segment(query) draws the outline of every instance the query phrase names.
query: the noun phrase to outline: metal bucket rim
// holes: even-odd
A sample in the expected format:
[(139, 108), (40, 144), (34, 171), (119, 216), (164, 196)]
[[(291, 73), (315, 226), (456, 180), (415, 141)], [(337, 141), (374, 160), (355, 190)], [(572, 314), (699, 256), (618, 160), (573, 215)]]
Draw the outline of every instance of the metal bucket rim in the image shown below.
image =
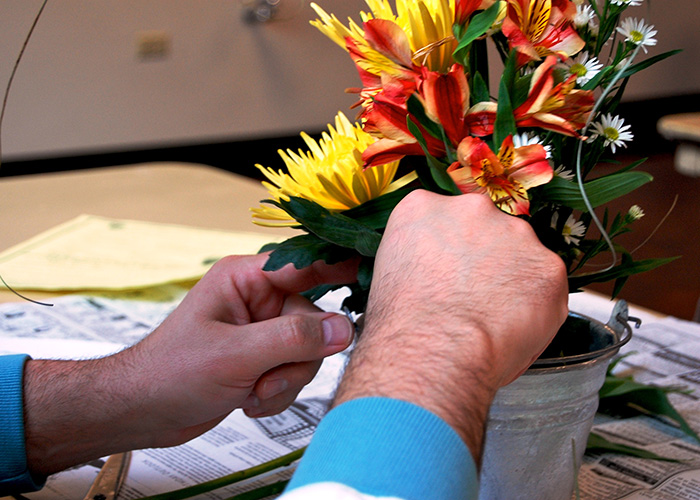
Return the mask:
[(606, 360), (615, 355), (619, 350), (623, 346), (629, 342), (632, 336), (632, 328), (626, 320), (621, 322), (624, 328), (622, 334), (617, 332), (607, 324), (586, 315), (570, 311), (569, 315), (589, 321), (610, 332), (615, 340), (611, 345), (589, 352), (574, 355), (551, 358), (539, 358), (531, 365), (528, 371), (559, 370), (563, 369), (582, 368), (590, 364)]

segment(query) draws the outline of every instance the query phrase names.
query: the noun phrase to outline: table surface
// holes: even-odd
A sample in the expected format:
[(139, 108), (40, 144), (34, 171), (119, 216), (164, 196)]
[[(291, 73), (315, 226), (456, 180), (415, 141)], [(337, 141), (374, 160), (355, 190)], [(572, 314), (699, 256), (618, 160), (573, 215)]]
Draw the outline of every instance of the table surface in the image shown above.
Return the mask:
[[(88, 214), (114, 218), (189, 225), (204, 228), (259, 232), (269, 234), (291, 235), (290, 229), (264, 228), (252, 224), (249, 209), (258, 206), (268, 193), (259, 181), (208, 166), (188, 163), (145, 163), (134, 165), (5, 178), (0, 180), (0, 252), (37, 234), (82, 214)], [(2, 290), (0, 301), (17, 300), (16, 296)]]

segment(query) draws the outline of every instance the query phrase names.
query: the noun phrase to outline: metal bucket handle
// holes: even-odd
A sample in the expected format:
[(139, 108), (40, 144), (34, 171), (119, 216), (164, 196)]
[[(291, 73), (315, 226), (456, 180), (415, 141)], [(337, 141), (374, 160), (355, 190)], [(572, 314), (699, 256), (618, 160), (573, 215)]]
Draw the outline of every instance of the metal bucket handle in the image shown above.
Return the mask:
[[(632, 336), (632, 329), (628, 322), (634, 322), (636, 328), (639, 328), (641, 324), (641, 319), (629, 316), (628, 311), (628, 306), (625, 300), (619, 300), (614, 307), (609, 320), (604, 326), (615, 334), (616, 341), (609, 345), (593, 351), (575, 355), (563, 356), (552, 358), (541, 358), (536, 360), (531, 366), (533, 368), (541, 368), (560, 365), (566, 365), (585, 362), (595, 359), (604, 359), (614, 354), (623, 346), (628, 343)], [(603, 324), (587, 316), (578, 314), (576, 315), (586, 318), (596, 323)]]

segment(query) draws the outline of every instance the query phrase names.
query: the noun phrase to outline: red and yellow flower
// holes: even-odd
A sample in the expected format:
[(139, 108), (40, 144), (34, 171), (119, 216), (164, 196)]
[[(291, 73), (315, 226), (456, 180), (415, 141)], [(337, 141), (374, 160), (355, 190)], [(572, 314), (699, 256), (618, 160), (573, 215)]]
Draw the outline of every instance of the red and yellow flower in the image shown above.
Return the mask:
[[(429, 71), (424, 67), (418, 83), (415, 95), (422, 104), (428, 118), (443, 128), (445, 139), (435, 137), (424, 129), (417, 120), (413, 119), (414, 123), (418, 126), (425, 141), (428, 152), (433, 156), (440, 157), (445, 155), (447, 147), (455, 148), (470, 132), (467, 117), (469, 110), (470, 95), (467, 80), (462, 65), (454, 64), (447, 73)], [(397, 83), (385, 82), (385, 89), (366, 110), (363, 115), (365, 129), (380, 136), (379, 140), (366, 149), (363, 156), (368, 166), (379, 165), (386, 161), (392, 161), (407, 155), (421, 155), (423, 151), (417, 140), (408, 129), (407, 120), (409, 113), (406, 105), (407, 97)]]
[(579, 36), (573, 26), (573, 19), (576, 13), (576, 6), (571, 0), (508, 0), (508, 11), (502, 25), (502, 32), (508, 39), (510, 46), (516, 50), (518, 54), (517, 62), (519, 66), (531, 61), (540, 60), (549, 55), (554, 54), (565, 59), (578, 52), (585, 46), (585, 42)]
[(549, 182), (553, 176), (553, 171), (546, 158), (546, 151), (542, 145), (536, 144), (514, 148), (512, 136), (508, 136), (503, 142), (497, 156), (482, 139), (467, 136), (459, 145), (457, 150), (458, 160), (446, 170), (462, 193), (486, 193), (502, 211), (515, 215), (529, 215), (529, 199), (527, 193), (528, 189)]
[[(567, 80), (557, 83), (554, 77), (554, 71), (557, 60), (556, 56), (548, 56), (538, 67), (532, 77), (527, 99), (513, 111), (517, 127), (537, 127), (570, 136), (580, 137), (579, 131), (585, 124), (594, 104), (593, 92), (575, 89), (576, 75), (571, 75)], [(492, 133), (498, 104), (491, 102), (484, 102), (476, 105), (471, 109), (467, 120), (473, 134), (482, 136)]]
[(451, 55), (456, 43), (451, 31), (454, 20), (454, 0), (396, 0), (396, 14), (387, 0), (367, 0), (371, 13), (361, 12), (362, 26), (351, 20), (346, 28), (335, 16), (328, 14), (316, 4), (310, 4), (320, 18), (310, 23), (332, 40), (349, 52), (359, 71), (365, 87), (378, 86), (381, 76), (385, 73), (395, 78), (410, 79), (420, 66), (425, 66), (434, 71), (446, 71), (452, 63)]

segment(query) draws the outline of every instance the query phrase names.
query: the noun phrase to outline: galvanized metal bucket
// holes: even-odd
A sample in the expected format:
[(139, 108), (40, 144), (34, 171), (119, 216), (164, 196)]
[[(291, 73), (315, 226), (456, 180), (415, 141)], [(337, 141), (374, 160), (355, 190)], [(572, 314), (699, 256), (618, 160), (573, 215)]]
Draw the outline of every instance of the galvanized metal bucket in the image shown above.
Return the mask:
[(517, 380), (499, 390), (492, 405), (487, 426), (481, 476), (479, 500), (571, 500), (575, 478), (584, 453), (588, 436), (598, 404), (598, 392), (603, 383), (610, 360), (631, 337), (630, 320), (639, 321), (628, 316), (627, 304), (620, 300), (615, 306), (611, 317), (607, 324), (579, 314), (571, 313), (546, 352)]

